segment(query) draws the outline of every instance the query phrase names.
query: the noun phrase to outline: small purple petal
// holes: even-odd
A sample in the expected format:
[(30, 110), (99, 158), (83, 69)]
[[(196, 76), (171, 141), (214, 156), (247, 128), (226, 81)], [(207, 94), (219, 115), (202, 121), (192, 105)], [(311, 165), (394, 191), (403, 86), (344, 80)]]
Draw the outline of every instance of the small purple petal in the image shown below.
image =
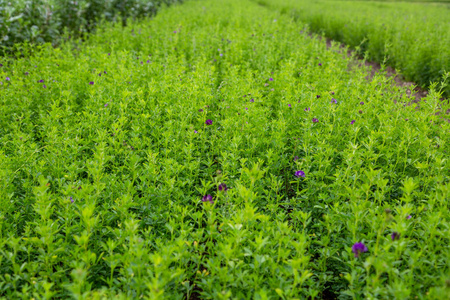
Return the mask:
[(208, 119), (209, 120), (206, 120), (205, 124), (208, 125), (212, 125), (213, 121), (212, 123), (212, 120)]
[(304, 171), (300, 170), (298, 171), (296, 171), (294, 175), (297, 177), (305, 177), (305, 175)]
[(360, 253), (367, 252), (368, 250), (364, 243), (358, 242), (352, 246), (352, 251), (355, 255), (355, 257), (359, 257)]
[(397, 232), (393, 232), (391, 235), (392, 242), (393, 241), (398, 240), (400, 238), (400, 234)]
[(355, 120), (352, 120), (350, 123), (352, 126), (355, 122)]
[(94, 82), (92, 81), (88, 83), (91, 85), (94, 85)]

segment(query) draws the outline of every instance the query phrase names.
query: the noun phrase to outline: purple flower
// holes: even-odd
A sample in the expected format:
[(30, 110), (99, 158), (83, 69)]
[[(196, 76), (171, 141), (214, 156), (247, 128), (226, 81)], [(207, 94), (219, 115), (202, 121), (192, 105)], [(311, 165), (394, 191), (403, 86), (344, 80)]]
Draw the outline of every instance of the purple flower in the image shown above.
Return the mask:
[(249, 101), (253, 103), (254, 101), (254, 99), (252, 99)]
[(307, 111), (310, 111), (310, 108), (306, 108), (303, 110)]
[(406, 118), (405, 121), (408, 121), (410, 119)]
[(331, 99), (331, 103), (333, 103), (337, 104), (337, 99), (333, 98)]
[(273, 78), (269, 78), (269, 81), (273, 81), (274, 79)]
[(218, 186), (218, 190), (221, 191), (227, 191), (228, 189), (229, 188), (225, 185), (227, 184), (222, 183)]
[(203, 109), (200, 109), (197, 111), (202, 112), (203, 112)]
[(45, 84), (44, 83), (43, 88), (47, 88)]
[(322, 66), (321, 62), (320, 64), (319, 62), (318, 66)]
[(212, 120), (208, 119), (209, 120), (206, 120), (205, 124), (208, 125), (212, 125), (213, 121), (212, 123)]
[(101, 77), (102, 75), (102, 73), (100, 73), (97, 75)]
[(361, 100), (360, 105), (364, 105), (364, 101), (363, 103)]
[(287, 106), (291, 108), (291, 104), (287, 104), (289, 105)]
[(72, 203), (74, 203), (74, 201), (72, 197), (70, 197), (71, 204)]
[(147, 60), (147, 64), (150, 63), (150, 60)]
[(3, 64), (0, 64), (0, 67), (3, 67)]
[(108, 53), (108, 56), (112, 55), (110, 54), (112, 53)]
[(104, 107), (108, 107), (108, 103), (107, 102), (104, 106)]
[(92, 81), (88, 83), (91, 85), (94, 85), (94, 82)]
[(331, 91), (330, 94), (333, 95), (336, 93), (333, 91)]
[(304, 171), (300, 170), (299, 170), (295, 172), (295, 176), (298, 177), (305, 177), (305, 175)]
[(409, 214), (406, 218), (407, 220), (408, 218), (408, 220), (412, 218), (411, 214), (410, 216)]
[(175, 34), (178, 32), (176, 31), (172, 32)]
[(5, 78), (6, 81), (10, 81), (10, 78), (8, 77)]
[(194, 133), (198, 133), (195, 129), (194, 132)]
[(294, 161), (296, 161), (300, 158), (297, 156), (296, 156), (294, 157)]
[(313, 118), (312, 121), (314, 123), (316, 123), (320, 121), (316, 118)]
[(316, 97), (317, 99), (321, 97), (320, 95), (316, 95)]
[(247, 106), (245, 109), (246, 110), (248, 110)]
[(352, 126), (355, 122), (355, 120), (352, 120), (350, 123)]
[(25, 72), (25, 75), (29, 75), (29, 72)]
[(365, 245), (365, 244), (361, 242), (356, 242), (352, 247), (352, 251), (355, 255), (355, 257), (359, 257), (359, 254), (368, 251), (368, 249)]
[(220, 53), (221, 58), (223, 55), (223, 53)]
[(214, 202), (212, 196), (208, 194), (208, 195), (203, 196), (202, 201), (203, 202), (210, 202), (212, 205)]
[(393, 232), (391, 235), (392, 242), (393, 241), (398, 240), (400, 238), (400, 234), (396, 232)]
[(106, 70), (105, 72), (104, 70), (104, 74), (107, 74)]

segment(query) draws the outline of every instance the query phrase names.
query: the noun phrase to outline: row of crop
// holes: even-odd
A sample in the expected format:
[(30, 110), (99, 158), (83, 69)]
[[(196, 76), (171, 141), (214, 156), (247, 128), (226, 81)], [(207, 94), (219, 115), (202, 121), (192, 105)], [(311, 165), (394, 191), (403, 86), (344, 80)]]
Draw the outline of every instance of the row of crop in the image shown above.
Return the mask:
[(81, 37), (87, 33), (92, 32), (101, 20), (116, 21), (120, 20), (125, 24), (128, 18), (134, 19), (154, 15), (162, 4), (170, 4), (182, 1), (180, 0), (77, 0), (24, 0), (14, 1), (0, 0), (0, 55), (4, 55), (5, 53), (14, 49), (16, 44), (26, 43), (40, 43), (49, 42), (53, 44), (58, 44), (62, 36), (66, 31), (70, 36)]
[(377, 73), (371, 81), (366, 80), (367, 69), (347, 69), (352, 60), (342, 55), (336, 45), (328, 51), (325, 42), (311, 38), (289, 17), (246, 0), (192, 1), (160, 11), (155, 18), (127, 24), (104, 24), (75, 51), (70, 41), (55, 49), (48, 44), (30, 58), (0, 60), (0, 134), (0, 297), (7, 299), (196, 299), (349, 299), (437, 299), (448, 292), (450, 216), (448, 206), (450, 160), (449, 124), (435, 115), (440, 94), (432, 90), (420, 110), (406, 105), (406, 90), (393, 86), (387, 77)]
[[(405, 79), (416, 83), (425, 88), (429, 86), (431, 82), (439, 82), (445, 73), (450, 71), (450, 24), (449, 20), (450, 6), (443, 4), (391, 3), (379, 3), (367, 1), (341, 1), (265, 0), (261, 0), (260, 3), (290, 14), (296, 19), (308, 24), (310, 29), (327, 37), (355, 48), (359, 49), (361, 54), (368, 54), (368, 59), (393, 66), (404, 75)], [(446, 88), (446, 96), (450, 95), (450, 87)]]

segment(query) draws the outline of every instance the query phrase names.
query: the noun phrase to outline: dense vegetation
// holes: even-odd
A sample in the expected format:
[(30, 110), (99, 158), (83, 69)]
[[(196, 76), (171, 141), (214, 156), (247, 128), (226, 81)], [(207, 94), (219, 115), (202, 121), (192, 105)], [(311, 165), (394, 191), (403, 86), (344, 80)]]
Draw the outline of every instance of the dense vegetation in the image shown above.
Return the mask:
[(86, 33), (92, 32), (101, 20), (114, 21), (120, 20), (125, 25), (128, 18), (136, 19), (136, 18), (154, 16), (162, 4), (169, 4), (180, 2), (179, 0), (60, 0), (0, 0), (0, 56), (15, 51), (20, 54), (30, 49), (25, 45), (18, 46), (24, 42), (34, 44), (48, 42), (58, 44), (63, 34), (67, 33), (66, 37), (84, 37)]
[[(354, 48), (358, 48), (361, 54), (374, 61), (383, 62), (396, 68), (404, 75), (407, 80), (412, 81), (426, 88), (433, 82), (440, 81), (445, 73), (450, 71), (450, 5), (446, 4), (392, 3), (383, 3), (367, 1), (293, 0), (254, 0), (273, 9), (278, 9), (309, 25), (309, 29)], [(445, 91), (446, 97), (450, 96), (450, 85)]]
[(154, 19), (130, 23), (126, 28), (117, 23), (105, 23), (85, 43), (64, 42), (57, 50), (48, 45), (30, 57), (0, 61), (0, 296), (9, 299), (99, 299), (106, 298), (191, 299), (292, 299), (297, 298), (386, 299), (441, 299), (450, 293), (449, 185), (450, 124), (434, 112), (450, 108), (439, 101), (442, 86), (434, 85), (422, 103), (412, 105), (404, 89), (396, 87), (382, 73), (367, 81), (367, 69), (358, 68), (335, 45), (328, 51), (325, 42), (310, 38), (303, 24), (249, 0), (191, 1), (162, 10)]

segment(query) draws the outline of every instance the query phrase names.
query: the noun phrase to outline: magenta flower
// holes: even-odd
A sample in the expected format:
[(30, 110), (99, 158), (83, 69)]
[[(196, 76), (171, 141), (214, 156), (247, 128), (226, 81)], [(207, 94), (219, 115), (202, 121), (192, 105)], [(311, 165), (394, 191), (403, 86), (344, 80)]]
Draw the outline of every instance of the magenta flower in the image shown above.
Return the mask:
[(331, 103), (333, 103), (337, 104), (337, 99), (333, 98), (331, 99)]
[(408, 220), (412, 218), (411, 214), (410, 216), (409, 214), (406, 218), (407, 220), (408, 218)]
[(206, 120), (205, 124), (208, 125), (212, 125), (213, 121), (212, 123), (212, 120), (208, 119), (209, 120)]
[(297, 177), (305, 177), (305, 175), (304, 171), (300, 170), (296, 171), (294, 175)]
[(104, 107), (108, 107), (108, 103), (107, 102), (104, 106)]
[(291, 104), (288, 104), (288, 107), (291, 108)]
[(194, 133), (198, 133), (195, 129), (194, 132)]
[(352, 120), (350, 123), (352, 126), (355, 122), (355, 120)]
[(91, 85), (94, 85), (94, 82), (92, 81), (88, 83)]
[(317, 123), (320, 121), (316, 118), (313, 118), (312, 121), (313, 123)]
[(318, 66), (322, 66), (321, 62), (320, 64), (319, 62)]
[(273, 78), (269, 78), (269, 81), (273, 81), (274, 79)]
[(202, 201), (203, 202), (210, 202), (212, 205), (214, 202), (212, 196), (208, 194), (208, 195), (203, 196)]
[(396, 232), (393, 232), (391, 235), (392, 242), (393, 241), (398, 240), (400, 238), (400, 234)]
[(355, 255), (356, 258), (359, 257), (360, 253), (367, 252), (368, 250), (368, 249), (365, 245), (365, 244), (361, 242), (356, 242), (352, 247), (352, 251)]

